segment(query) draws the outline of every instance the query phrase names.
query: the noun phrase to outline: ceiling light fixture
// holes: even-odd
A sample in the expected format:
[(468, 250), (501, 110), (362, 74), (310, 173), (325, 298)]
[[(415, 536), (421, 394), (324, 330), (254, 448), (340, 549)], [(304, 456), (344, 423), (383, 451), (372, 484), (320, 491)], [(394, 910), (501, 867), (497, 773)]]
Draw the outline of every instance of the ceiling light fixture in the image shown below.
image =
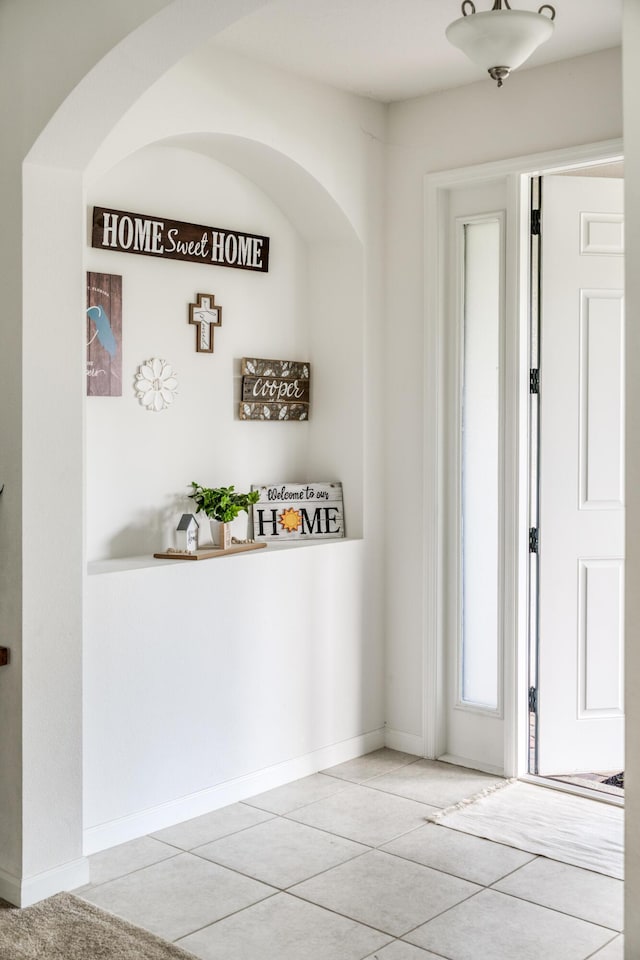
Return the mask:
[[(462, 17), (450, 24), (446, 31), (447, 39), (458, 48), (473, 62), (487, 70), (500, 88), (511, 71), (524, 63), (542, 43), (549, 39), (553, 31), (556, 12), (553, 6), (546, 4), (540, 7), (537, 13), (511, 9), (509, 0), (496, 0), (491, 11), (477, 13), (473, 0), (466, 0), (462, 4)], [(549, 11), (550, 17), (542, 12)]]

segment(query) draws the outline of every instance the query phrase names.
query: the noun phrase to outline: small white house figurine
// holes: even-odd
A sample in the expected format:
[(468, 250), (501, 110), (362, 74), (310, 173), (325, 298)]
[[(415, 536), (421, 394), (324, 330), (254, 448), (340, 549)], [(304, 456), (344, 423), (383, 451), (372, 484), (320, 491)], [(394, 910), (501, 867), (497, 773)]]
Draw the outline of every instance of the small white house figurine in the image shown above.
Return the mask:
[(193, 514), (183, 514), (176, 529), (177, 535), (177, 546), (180, 551), (188, 553), (195, 553), (198, 546), (198, 522)]

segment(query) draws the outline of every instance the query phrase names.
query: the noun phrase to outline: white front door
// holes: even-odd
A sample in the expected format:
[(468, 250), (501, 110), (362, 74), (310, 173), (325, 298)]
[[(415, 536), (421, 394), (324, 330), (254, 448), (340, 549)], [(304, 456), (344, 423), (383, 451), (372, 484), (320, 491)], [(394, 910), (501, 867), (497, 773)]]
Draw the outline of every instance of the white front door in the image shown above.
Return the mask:
[(621, 180), (583, 177), (547, 176), (543, 177), (542, 210), (540, 386), (539, 628), (538, 717), (538, 772), (542, 775), (623, 770), (623, 697), (624, 613), (624, 320), (623, 185)]

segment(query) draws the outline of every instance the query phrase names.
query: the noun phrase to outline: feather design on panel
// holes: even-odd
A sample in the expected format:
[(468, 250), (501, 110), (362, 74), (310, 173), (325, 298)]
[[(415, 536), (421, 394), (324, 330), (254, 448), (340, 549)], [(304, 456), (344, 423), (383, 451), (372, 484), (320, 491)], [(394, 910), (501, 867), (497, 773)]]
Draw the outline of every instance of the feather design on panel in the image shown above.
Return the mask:
[(111, 328), (108, 315), (101, 305), (92, 306), (87, 309), (87, 314), (96, 326), (96, 335), (100, 343), (113, 359), (117, 351), (117, 343)]
[(86, 321), (87, 361), (87, 396), (122, 396), (122, 277), (118, 275), (88, 272), (86, 276), (87, 282)]

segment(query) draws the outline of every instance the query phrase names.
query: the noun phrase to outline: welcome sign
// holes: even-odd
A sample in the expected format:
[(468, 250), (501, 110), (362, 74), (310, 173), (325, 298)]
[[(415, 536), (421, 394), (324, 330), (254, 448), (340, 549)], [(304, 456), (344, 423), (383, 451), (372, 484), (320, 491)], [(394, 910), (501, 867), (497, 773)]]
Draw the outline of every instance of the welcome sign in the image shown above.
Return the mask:
[(250, 234), (223, 228), (199, 225), (142, 214), (99, 207), (93, 207), (92, 247), (148, 256), (207, 264), (268, 273), (269, 259), (269, 237)]
[(307, 483), (280, 483), (251, 487), (259, 492), (259, 499), (252, 509), (253, 523), (253, 538), (257, 541), (300, 541), (319, 539), (343, 538), (345, 534), (342, 485), (338, 482), (311, 482)]

